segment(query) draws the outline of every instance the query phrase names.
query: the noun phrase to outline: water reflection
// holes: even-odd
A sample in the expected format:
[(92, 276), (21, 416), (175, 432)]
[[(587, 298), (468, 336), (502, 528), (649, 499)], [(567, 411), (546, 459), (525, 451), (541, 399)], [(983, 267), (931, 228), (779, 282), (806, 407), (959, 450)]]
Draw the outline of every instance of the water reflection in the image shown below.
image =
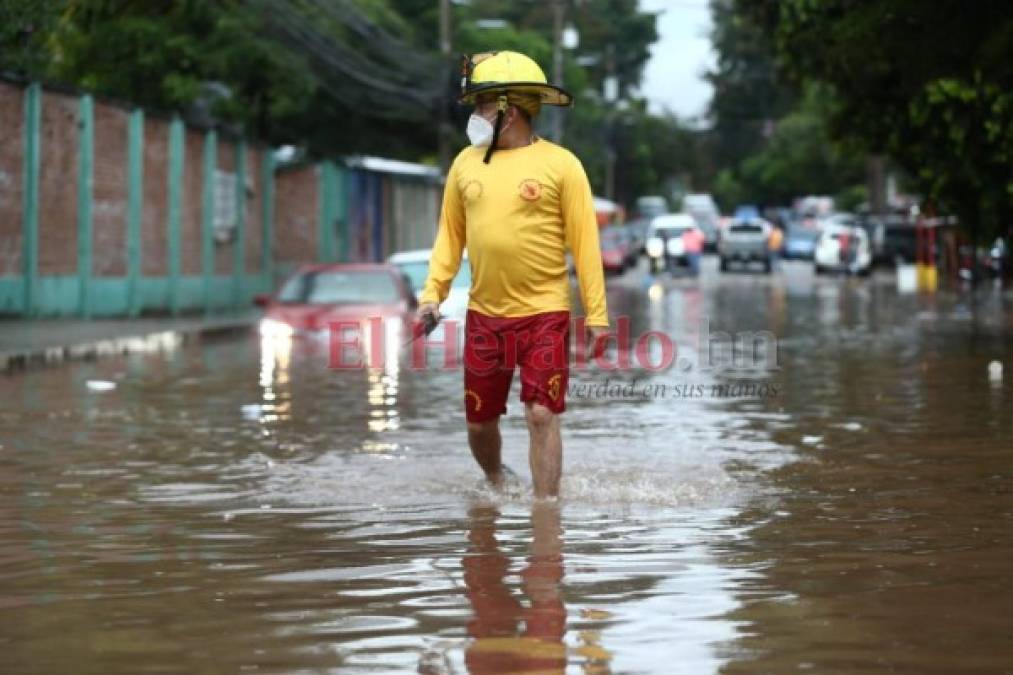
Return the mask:
[[(497, 536), (497, 519), (501, 517), (498, 507), (490, 503), (475, 502), (469, 510), (468, 550), (462, 561), (467, 597), (473, 611), (473, 617), (467, 624), (468, 635), (474, 639), (466, 649), (465, 662), (470, 673), (477, 675), (488, 673), (523, 672), (563, 673), (567, 665), (568, 649), (564, 641), (567, 622), (567, 611), (562, 592), (564, 565), (560, 511), (557, 503), (535, 502), (531, 508), (532, 538), (525, 566), (520, 571), (522, 598), (515, 595), (508, 582), (511, 572), (511, 559), (501, 548)], [(599, 637), (595, 632), (583, 632), (580, 637), (583, 644), (575, 653), (582, 658), (584, 672), (606, 673), (611, 655), (597, 644)]]
[(261, 388), (260, 422), (267, 434), (272, 423), (291, 419), (290, 363), (292, 350), (292, 336), (287, 334), (265, 334), (260, 339), (260, 361), (259, 384)]
[[(400, 394), (402, 374), (401, 347), (404, 332), (400, 320), (383, 320), (376, 318), (360, 323), (356, 349), (344, 355), (353, 362), (362, 362), (363, 369), (330, 368), (326, 356), (330, 346), (325, 337), (318, 335), (294, 335), (273, 331), (261, 331), (259, 376), (260, 400), (258, 405), (243, 405), (244, 417), (258, 420), (266, 436), (279, 429), (277, 423), (312, 419), (312, 411), (323, 408), (354, 412), (364, 433), (373, 434), (396, 431), (401, 428), (401, 409), (404, 403)], [(372, 452), (384, 452), (397, 447), (395, 442), (368, 438), (361, 443), (364, 450)], [(294, 388), (298, 390), (300, 401), (300, 416), (293, 416)]]
[[(362, 341), (363, 361), (367, 366), (367, 397), (368, 407), (366, 421), (368, 430), (372, 432), (395, 431), (400, 428), (398, 397), (401, 345), (403, 337), (402, 322), (398, 318), (382, 320), (375, 318), (362, 323)], [(374, 353), (379, 347), (380, 353)]]

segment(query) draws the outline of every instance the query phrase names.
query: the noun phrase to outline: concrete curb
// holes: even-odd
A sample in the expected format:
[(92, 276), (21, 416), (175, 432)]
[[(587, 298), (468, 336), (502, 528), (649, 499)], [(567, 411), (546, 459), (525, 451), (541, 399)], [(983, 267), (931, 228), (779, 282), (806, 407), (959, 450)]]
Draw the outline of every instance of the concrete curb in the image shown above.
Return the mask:
[(175, 349), (187, 342), (206, 336), (248, 332), (260, 318), (256, 316), (187, 325), (135, 334), (96, 339), (56, 346), (37, 347), (0, 351), (0, 373), (9, 374), (71, 361), (87, 361), (109, 356), (116, 356), (134, 353), (150, 353)]

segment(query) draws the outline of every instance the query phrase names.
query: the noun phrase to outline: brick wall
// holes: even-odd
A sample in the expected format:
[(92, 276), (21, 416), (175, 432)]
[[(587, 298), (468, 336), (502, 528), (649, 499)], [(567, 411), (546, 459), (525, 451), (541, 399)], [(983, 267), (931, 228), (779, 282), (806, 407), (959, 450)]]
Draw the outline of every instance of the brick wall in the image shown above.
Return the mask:
[(11, 84), (0, 82), (0, 276), (13, 276), (21, 273), (22, 233), (22, 191), (24, 118), (24, 89)]
[(145, 120), (144, 131), (143, 180), (143, 201), (141, 235), (141, 275), (146, 276), (164, 276), (168, 274), (168, 125), (164, 120), (147, 117)]
[(78, 186), (77, 137), (78, 101), (74, 98), (43, 92), (42, 97), (41, 122), (41, 163), (39, 175), (40, 186), (39, 201), (39, 246), (38, 275), (77, 275), (77, 194)]
[(318, 168), (314, 166), (303, 166), (279, 171), (276, 175), (275, 185), (274, 252), (275, 260), (282, 264), (291, 263), (299, 264), (317, 260), (317, 250), (318, 238), (317, 230), (318, 210)]
[(181, 216), (181, 270), (184, 275), (202, 275), (202, 215), (204, 134), (194, 130), (188, 129), (185, 134), (184, 143), (184, 168)]
[(92, 274), (97, 277), (108, 276), (124, 276), (127, 272), (128, 125), (129, 115), (126, 110), (106, 105), (96, 105), (94, 113), (95, 121), (94, 142), (95, 148), (93, 182), (93, 253)]
[[(77, 277), (78, 253), (79, 95), (42, 89), (40, 127), (41, 150), (37, 276), (42, 277)], [(129, 108), (96, 98), (94, 106), (92, 217), (92, 276), (124, 280), (128, 272), (127, 221), (129, 178), (128, 149)], [(0, 277), (7, 279), (0, 287), (2, 306), (17, 307), (17, 285), (8, 282), (22, 274), (25, 85), (0, 79)], [(316, 165), (303, 165), (274, 172), (273, 241), (268, 243), (272, 260), (283, 267), (319, 260), (320, 168)], [(169, 118), (146, 113), (143, 128), (141, 232), (140, 236), (141, 276), (166, 277), (169, 268), (168, 231)], [(185, 277), (203, 276), (202, 233), (205, 131), (188, 126), (184, 132), (183, 176), (180, 209), (180, 270)], [(426, 215), (393, 211), (369, 215), (367, 207), (373, 204), (372, 193), (358, 195), (355, 180), (348, 204), (336, 197), (346, 211), (336, 216), (340, 222), (350, 223), (349, 258), (373, 259), (371, 246), (374, 234), (380, 231), (389, 246), (399, 242), (386, 230), (405, 227), (404, 223)], [(262, 167), (268, 149), (248, 141), (242, 203), (245, 210), (244, 272), (252, 276), (263, 270)], [(49, 286), (60, 294), (54, 305), (32, 307), (31, 313), (40, 315), (75, 312), (73, 281)], [(231, 276), (234, 271), (236, 239), (214, 244), (213, 263), (216, 276)], [(237, 141), (219, 132), (215, 163), (219, 170), (235, 173)], [(170, 294), (153, 292), (150, 284), (142, 298), (169, 298)], [(198, 308), (191, 290), (183, 310)], [(357, 169), (376, 183), (380, 174)], [(117, 303), (95, 304), (109, 311)], [(161, 307), (142, 306), (142, 311), (165, 310)]]

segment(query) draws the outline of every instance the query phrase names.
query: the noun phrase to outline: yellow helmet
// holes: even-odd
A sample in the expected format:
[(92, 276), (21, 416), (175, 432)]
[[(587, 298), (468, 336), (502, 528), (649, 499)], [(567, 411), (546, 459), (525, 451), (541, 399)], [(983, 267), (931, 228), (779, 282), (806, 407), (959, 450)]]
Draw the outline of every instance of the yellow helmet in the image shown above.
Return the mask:
[(559, 106), (569, 106), (573, 100), (573, 96), (560, 87), (549, 84), (543, 71), (533, 59), (521, 53), (510, 51), (499, 51), (466, 56), (463, 63), (460, 102), (473, 104), (477, 95), (484, 93), (526, 93), (536, 95), (541, 103)]

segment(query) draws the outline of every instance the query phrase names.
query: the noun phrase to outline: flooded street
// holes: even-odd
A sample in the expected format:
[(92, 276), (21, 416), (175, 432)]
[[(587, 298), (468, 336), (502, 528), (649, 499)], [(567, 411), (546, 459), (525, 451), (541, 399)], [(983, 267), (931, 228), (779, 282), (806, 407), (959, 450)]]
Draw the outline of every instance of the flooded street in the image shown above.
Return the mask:
[[(633, 335), (660, 330), (674, 339), (681, 360), (666, 372), (586, 370), (573, 373), (564, 427), (563, 498), (558, 506), (531, 502), (526, 433), (516, 377), (503, 426), (505, 460), (521, 477), (503, 496), (488, 492), (468, 451), (461, 401), (461, 370), (415, 370), (395, 361), (378, 370), (329, 371), (323, 350), (241, 334), (156, 353), (36, 370), (0, 378), (0, 673), (586, 672), (590, 673), (1013, 672), (1013, 585), (1013, 303), (989, 291), (974, 302), (955, 294), (898, 296), (890, 278), (815, 277), (807, 264), (787, 264), (780, 274), (720, 274), (708, 259), (702, 277), (652, 283), (637, 271), (609, 281), (609, 314), (630, 316)], [(761, 372), (709, 366), (700, 346), (729, 335), (770, 333), (778, 351)], [(990, 362), (1005, 363), (1006, 380), (989, 382)], [(112, 390), (98, 391), (89, 381), (115, 382)]]

